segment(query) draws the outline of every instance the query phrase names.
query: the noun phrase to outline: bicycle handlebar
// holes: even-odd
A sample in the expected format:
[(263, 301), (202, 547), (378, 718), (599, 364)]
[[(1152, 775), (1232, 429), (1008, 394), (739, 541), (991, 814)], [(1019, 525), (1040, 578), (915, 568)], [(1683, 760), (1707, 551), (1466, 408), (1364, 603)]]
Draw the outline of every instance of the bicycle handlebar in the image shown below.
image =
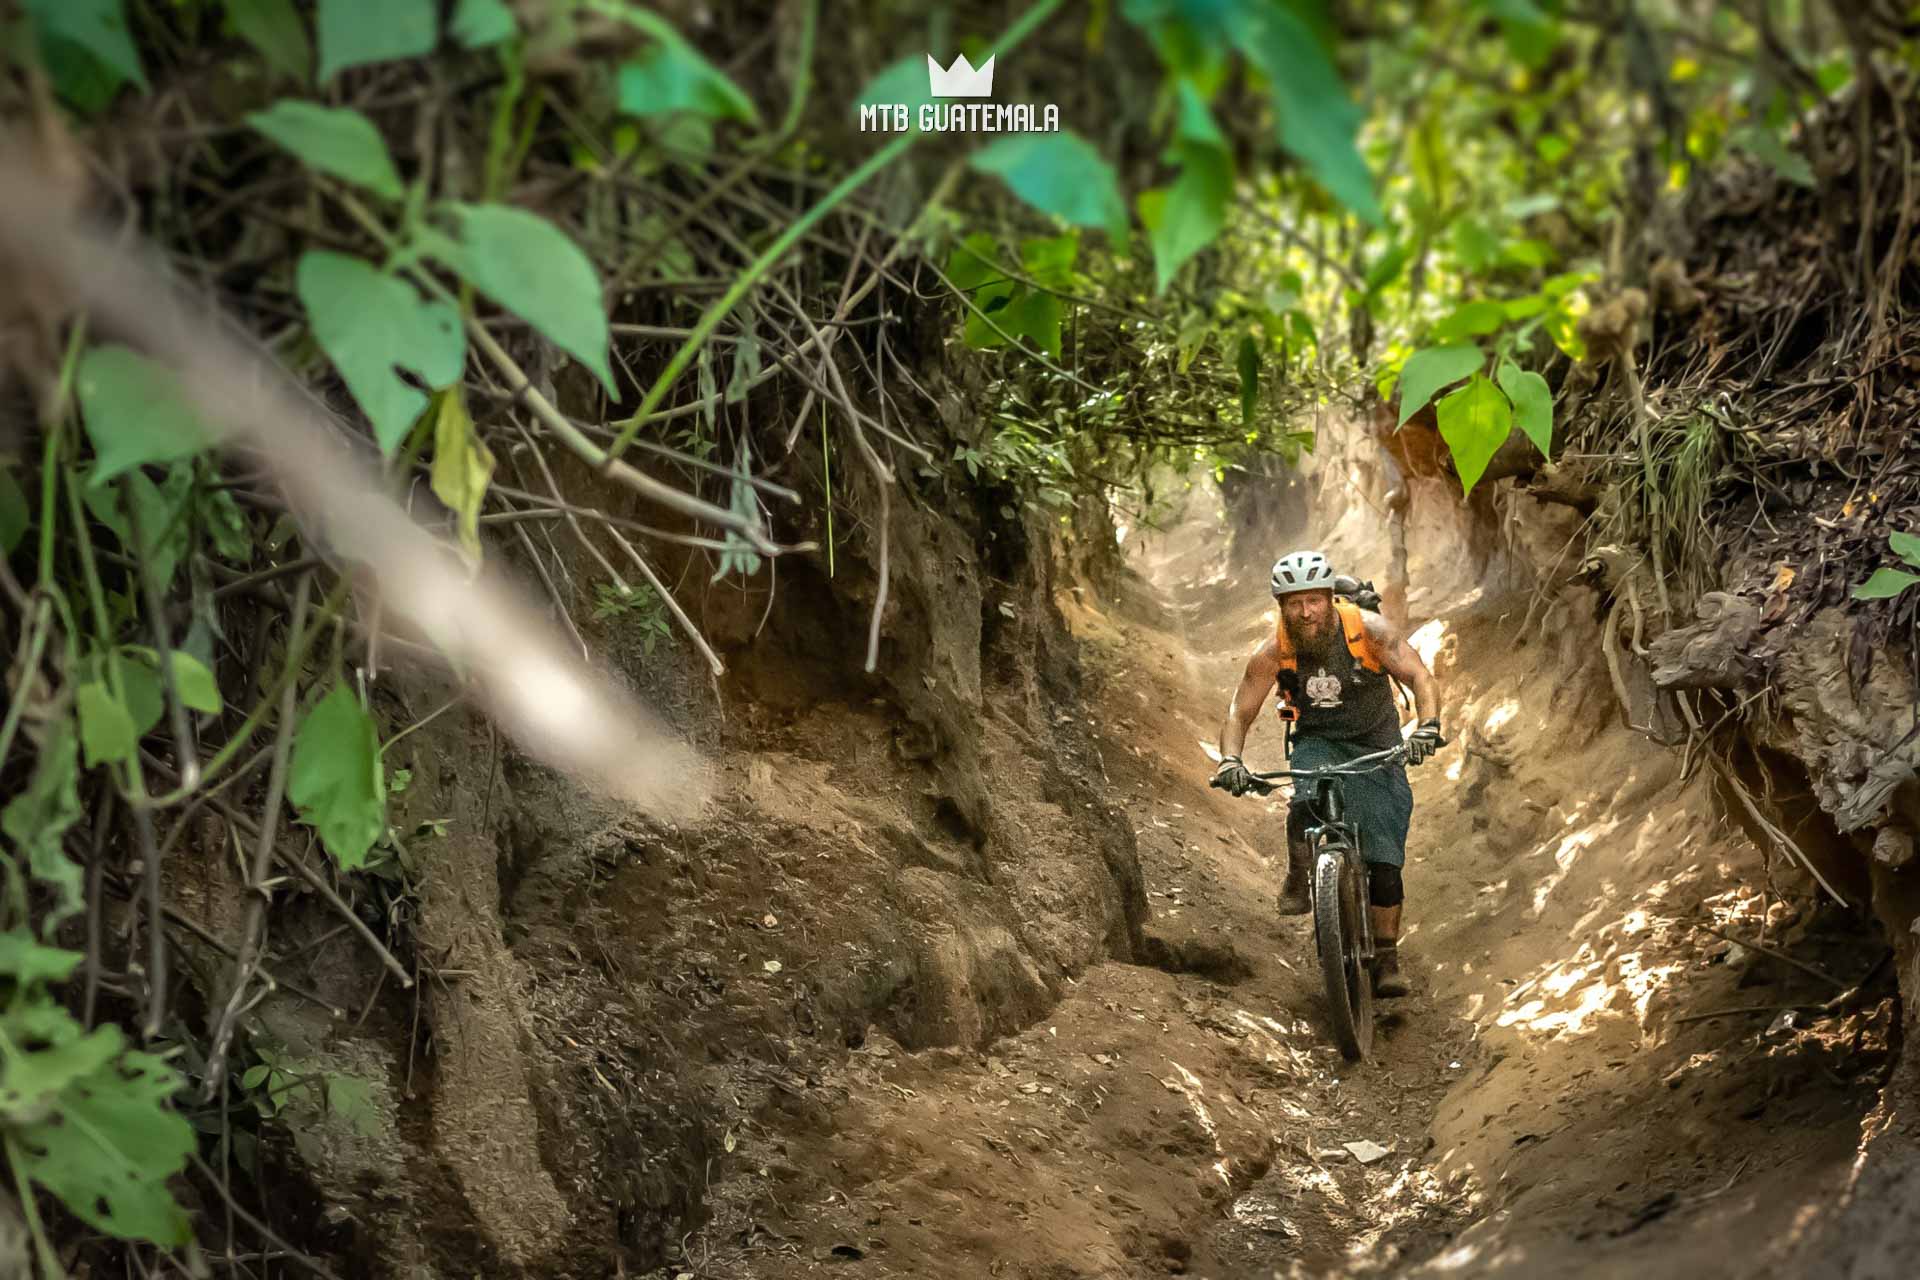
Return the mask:
[(1362, 774), (1375, 771), (1386, 764), (1405, 759), (1406, 747), (1402, 744), (1397, 746), (1356, 758), (1342, 764), (1308, 770), (1282, 770), (1266, 772), (1249, 771), (1255, 790), (1262, 794), (1269, 794), (1278, 788), (1275, 784), (1283, 780), (1304, 780), (1311, 781), (1331, 777)]

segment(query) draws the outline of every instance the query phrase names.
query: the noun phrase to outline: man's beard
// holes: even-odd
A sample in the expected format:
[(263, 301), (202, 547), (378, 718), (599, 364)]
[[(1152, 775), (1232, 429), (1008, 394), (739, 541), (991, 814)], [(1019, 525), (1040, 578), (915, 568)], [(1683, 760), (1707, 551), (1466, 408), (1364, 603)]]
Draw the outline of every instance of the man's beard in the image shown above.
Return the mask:
[(1285, 625), (1289, 641), (1297, 657), (1305, 661), (1324, 662), (1332, 655), (1335, 629), (1330, 619), (1317, 625), (1285, 619)]

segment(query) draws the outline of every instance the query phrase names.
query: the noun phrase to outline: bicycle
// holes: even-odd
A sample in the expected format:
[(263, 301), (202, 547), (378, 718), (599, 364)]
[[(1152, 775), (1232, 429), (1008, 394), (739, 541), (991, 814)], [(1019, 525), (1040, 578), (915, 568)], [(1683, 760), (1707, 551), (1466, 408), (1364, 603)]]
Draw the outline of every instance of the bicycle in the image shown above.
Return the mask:
[(1316, 770), (1285, 770), (1251, 773), (1257, 794), (1271, 794), (1281, 781), (1309, 783), (1313, 789), (1308, 802), (1315, 824), (1306, 831), (1312, 870), (1311, 891), (1316, 948), (1327, 990), (1330, 1020), (1336, 1043), (1347, 1060), (1360, 1061), (1371, 1052), (1373, 1028), (1371, 972), (1375, 949), (1368, 903), (1369, 872), (1362, 856), (1360, 833), (1346, 822), (1339, 777), (1375, 771), (1406, 759), (1404, 744), (1357, 758), (1344, 764)]

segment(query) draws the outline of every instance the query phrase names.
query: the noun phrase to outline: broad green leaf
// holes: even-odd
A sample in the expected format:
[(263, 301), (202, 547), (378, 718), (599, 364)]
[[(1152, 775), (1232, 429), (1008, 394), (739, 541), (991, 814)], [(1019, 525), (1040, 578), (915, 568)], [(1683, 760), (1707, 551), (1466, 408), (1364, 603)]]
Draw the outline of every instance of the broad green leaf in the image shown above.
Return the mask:
[(304, 719), (296, 732), (288, 776), (288, 793), (301, 819), (316, 828), (325, 847), (343, 869), (354, 870), (365, 864), (368, 850), (384, 831), (386, 816), (384, 784), (376, 727), (348, 687), (338, 684)]
[(193, 710), (216, 715), (222, 708), (222, 701), (214, 675), (197, 657), (180, 650), (171, 650), (169, 656), (176, 690), (183, 705)]
[(10, 554), (20, 544), (31, 521), (26, 495), (10, 470), (0, 467), (0, 557)]
[[(6, 1052), (0, 1054), (0, 1133), (9, 1125), (39, 1117), (58, 1105), (60, 1093), (77, 1080), (93, 1074), (112, 1061), (125, 1046), (120, 1028), (109, 1024), (87, 1033), (65, 1009), (38, 999), (18, 1006), (0, 1022), (0, 1031), (6, 1035)], [(0, 936), (0, 949), (9, 952), (9, 959), (0, 960), (0, 973), (15, 977), (22, 984), (65, 980), (84, 957), (80, 953), (37, 945), (22, 931)]]
[(1282, 4), (1244, 4), (1235, 8), (1229, 21), (1235, 42), (1266, 78), (1278, 119), (1279, 141), (1283, 148), (1302, 161), (1321, 186), (1364, 221), (1377, 226), (1384, 220), (1373, 186), (1373, 178), (1357, 148), (1356, 135), (1363, 113), (1348, 95), (1321, 41), (1299, 14)]
[(445, 388), (459, 379), (465, 364), (465, 342), (458, 315), (450, 305), (421, 299), (411, 284), (383, 273), (358, 258), (322, 250), (309, 250), (301, 256), (296, 275), (296, 288), (308, 312), (315, 340), (333, 361), (371, 423), (383, 454), (390, 454), (427, 406), (427, 395), (402, 381), (396, 367), (407, 368), (433, 389)]
[(228, 17), (236, 31), (258, 49), (270, 67), (282, 75), (303, 83), (308, 82), (312, 74), (313, 52), (303, 21), (289, 0), (225, 0)]
[(1252, 424), (1257, 405), (1260, 362), (1258, 345), (1252, 335), (1243, 335), (1239, 344), (1237, 359), (1239, 379), (1239, 393), (1243, 426)]
[(106, 345), (90, 349), (81, 360), (77, 374), (78, 397), (97, 458), (88, 483), (96, 486), (130, 469), (150, 463), (171, 461), (197, 453), (214, 441), (215, 436), (190, 409), (172, 372), (121, 345)]
[(432, 251), (482, 293), (521, 318), (596, 374), (610, 395), (617, 393), (608, 360), (608, 329), (600, 282), (589, 259), (564, 233), (547, 220), (525, 210), (498, 204), (447, 204), (457, 226), (457, 241), (436, 237)]
[(132, 716), (123, 702), (101, 681), (91, 681), (78, 686), (75, 697), (84, 762), (89, 769), (103, 763), (117, 763), (129, 759), (137, 748), (138, 736)]
[(1538, 269), (1544, 267), (1551, 260), (1552, 248), (1544, 241), (1532, 238), (1525, 238), (1509, 242), (1501, 251), (1500, 260), (1503, 265), (1529, 269)]
[(1415, 243), (1409, 239), (1395, 243), (1372, 264), (1365, 277), (1364, 283), (1367, 294), (1376, 294), (1396, 282), (1415, 253)]
[(1553, 417), (1553, 397), (1547, 381), (1539, 373), (1522, 369), (1511, 361), (1502, 361), (1498, 371), (1499, 385), (1513, 403), (1514, 423), (1523, 431), (1545, 457), (1551, 457)]
[(476, 564), (482, 555), (477, 522), (496, 461), (478, 434), (457, 387), (440, 393), (434, 421), (434, 453), (430, 484), (435, 495), (457, 515), (461, 546)]
[[(88, 485), (81, 494), (88, 510), (112, 532), (129, 554), (142, 553), (148, 558), (162, 594), (169, 588), (178, 565), (191, 551), (194, 533), (191, 516), (193, 489), (193, 467), (189, 462), (173, 463), (161, 485), (156, 485), (141, 471), (128, 472), (121, 485)], [(148, 544), (143, 548), (138, 541), (125, 503), (130, 500)]]
[(329, 82), (340, 70), (375, 63), (419, 56), (432, 52), (437, 41), (438, 0), (318, 0), (317, 19), (320, 82)]
[[(80, 953), (42, 945), (22, 926), (0, 934), (0, 974), (10, 978), (21, 986), (62, 981), (68, 978), (84, 957)], [(0, 1087), (0, 1113), (9, 1110), (7, 1093), (4, 1087)], [(0, 1074), (0, 1083), (4, 1083), (6, 1077)]]
[(1505, 324), (1507, 318), (1505, 309), (1500, 303), (1487, 300), (1476, 300), (1460, 306), (1451, 314), (1433, 327), (1431, 338), (1438, 344), (1458, 343), (1461, 339), (1493, 333)]
[(683, 39), (677, 38), (658, 42), (619, 68), (617, 83), (619, 110), (632, 116), (649, 117), (687, 112), (713, 120), (733, 119), (756, 123), (759, 115), (752, 101), (736, 84)]
[(1478, 370), (1484, 361), (1484, 355), (1478, 346), (1468, 345), (1425, 348), (1408, 357), (1401, 371), (1399, 384), (1400, 408), (1397, 426), (1401, 426), (1430, 401), (1436, 392)]
[[(159, 723), (166, 708), (164, 686), (157, 668), (157, 657), (152, 650), (123, 647), (113, 653), (109, 660), (120, 691), (120, 702), (130, 719), (135, 737), (143, 737)], [(88, 664), (89, 671), (102, 671), (98, 659)], [(110, 690), (114, 685), (103, 678), (102, 682)]]
[(1774, 130), (1763, 125), (1755, 125), (1738, 131), (1731, 138), (1732, 143), (1746, 151), (1766, 165), (1781, 177), (1796, 185), (1810, 188), (1817, 184), (1809, 163), (1803, 156), (1789, 149)]
[[(1551, 339), (1559, 349), (1575, 361), (1585, 360), (1588, 348), (1578, 332), (1578, 320), (1585, 307), (1577, 310), (1563, 303), (1547, 311), (1542, 324)], [(1569, 301), (1579, 299), (1584, 295), (1572, 295)]]
[(1062, 311), (1058, 298), (1049, 293), (1023, 286), (996, 319), (1010, 334), (1022, 339), (1056, 361), (1061, 353)]
[(1224, 226), (1232, 187), (1231, 158), (1224, 149), (1188, 144), (1181, 148), (1184, 159), (1181, 173), (1171, 188), (1141, 193), (1138, 203), (1142, 220), (1148, 228), (1154, 255), (1157, 289), (1163, 293), (1183, 264), (1217, 238)]
[[(119, 80), (130, 81), (144, 90), (149, 86), (125, 16), (123, 0), (25, 0), (24, 8), (32, 20), (44, 53), (52, 51), (50, 47), (61, 41), (76, 47)], [(56, 74), (55, 81), (65, 91), (61, 75)]]
[(65, 833), (82, 814), (77, 791), (76, 738), (70, 721), (63, 715), (48, 724), (27, 786), (0, 811), (0, 829), (25, 856), (33, 878), (54, 889), (55, 904), (41, 923), (42, 932), (50, 937), (63, 921), (85, 910), (84, 878), (81, 866), (68, 857), (62, 845)]
[(1880, 568), (1875, 571), (1867, 581), (1854, 589), (1852, 597), (1859, 600), (1884, 599), (1897, 596), (1916, 584), (1920, 584), (1920, 575), (1888, 568)]
[(1544, 313), (1547, 307), (1547, 300), (1541, 295), (1534, 294), (1507, 300), (1501, 304), (1508, 321), (1525, 320)]
[(1046, 288), (1063, 291), (1070, 289), (1073, 283), (1073, 270), (1078, 255), (1079, 237), (1077, 232), (1070, 232), (1061, 236), (1028, 238), (1021, 241), (1021, 261), (1025, 274)]
[(1008, 279), (1005, 271), (998, 263), (998, 246), (994, 237), (988, 232), (976, 232), (953, 248), (946, 266), (946, 274), (954, 287), (963, 291), (970, 291), (988, 282)]
[(449, 32), (464, 48), (477, 49), (503, 42), (516, 34), (517, 28), (513, 13), (502, 0), (458, 0), (449, 25)]
[(1005, 137), (975, 152), (970, 162), (975, 169), (1000, 177), (1015, 194), (1035, 208), (1076, 225), (1104, 228), (1117, 244), (1126, 240), (1127, 215), (1112, 168), (1084, 138), (1068, 130), (1052, 133), (1029, 133)]
[(1436, 406), (1439, 430), (1451, 453), (1465, 493), (1469, 493), (1482, 475), (1493, 455), (1506, 440), (1512, 428), (1512, 409), (1505, 395), (1482, 374), (1476, 373), (1467, 386), (1443, 398)]
[(1499, 241), (1479, 220), (1463, 216), (1452, 224), (1451, 233), (1454, 251), (1463, 266), (1470, 272), (1481, 272), (1492, 264), (1500, 250)]
[(1902, 532), (1892, 532), (1889, 537), (1890, 548), (1910, 565), (1920, 567), (1920, 536)]
[(191, 1237), (188, 1220), (169, 1192), (166, 1181), (184, 1167), (195, 1140), (190, 1124), (163, 1104), (181, 1087), (180, 1077), (160, 1059), (143, 1053), (129, 1052), (63, 1088), (46, 1117), (14, 1128), (5, 1141), (17, 1171), (54, 1193), (78, 1218), (113, 1236), (179, 1246)]
[(972, 291), (973, 308), (968, 308), (963, 337), (968, 348), (979, 350), (992, 349), (1005, 345), (1007, 339), (1000, 331), (1008, 329), (1006, 311), (1016, 298), (1028, 292), (1024, 286), (1006, 277), (996, 282), (985, 284)]
[(385, 142), (372, 122), (357, 111), (286, 98), (264, 111), (251, 112), (245, 119), (253, 128), (299, 158), (307, 167), (348, 181), (396, 202), (404, 198), (404, 189)]
[(902, 103), (907, 109), (909, 130), (918, 130), (919, 107), (934, 101), (930, 92), (930, 83), (925, 64), (925, 55), (917, 54), (904, 57), (885, 68), (873, 78), (859, 96), (856, 106), (872, 106)]

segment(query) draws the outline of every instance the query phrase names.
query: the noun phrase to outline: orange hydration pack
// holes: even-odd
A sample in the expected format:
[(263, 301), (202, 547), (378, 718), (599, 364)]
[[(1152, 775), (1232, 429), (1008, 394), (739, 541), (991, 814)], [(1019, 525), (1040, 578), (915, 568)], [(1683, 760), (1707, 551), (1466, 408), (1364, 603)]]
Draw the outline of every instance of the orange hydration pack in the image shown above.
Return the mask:
[[(1377, 674), (1385, 671), (1384, 664), (1366, 631), (1362, 610), (1350, 601), (1337, 599), (1333, 603), (1341, 622), (1347, 647), (1352, 658), (1366, 670)], [(1276, 612), (1276, 645), (1279, 670), (1282, 675), (1298, 670), (1298, 662), (1285, 627), (1284, 619)], [(1299, 720), (1299, 710), (1288, 701), (1283, 681), (1279, 687), (1277, 712), (1283, 721), (1291, 722)]]

